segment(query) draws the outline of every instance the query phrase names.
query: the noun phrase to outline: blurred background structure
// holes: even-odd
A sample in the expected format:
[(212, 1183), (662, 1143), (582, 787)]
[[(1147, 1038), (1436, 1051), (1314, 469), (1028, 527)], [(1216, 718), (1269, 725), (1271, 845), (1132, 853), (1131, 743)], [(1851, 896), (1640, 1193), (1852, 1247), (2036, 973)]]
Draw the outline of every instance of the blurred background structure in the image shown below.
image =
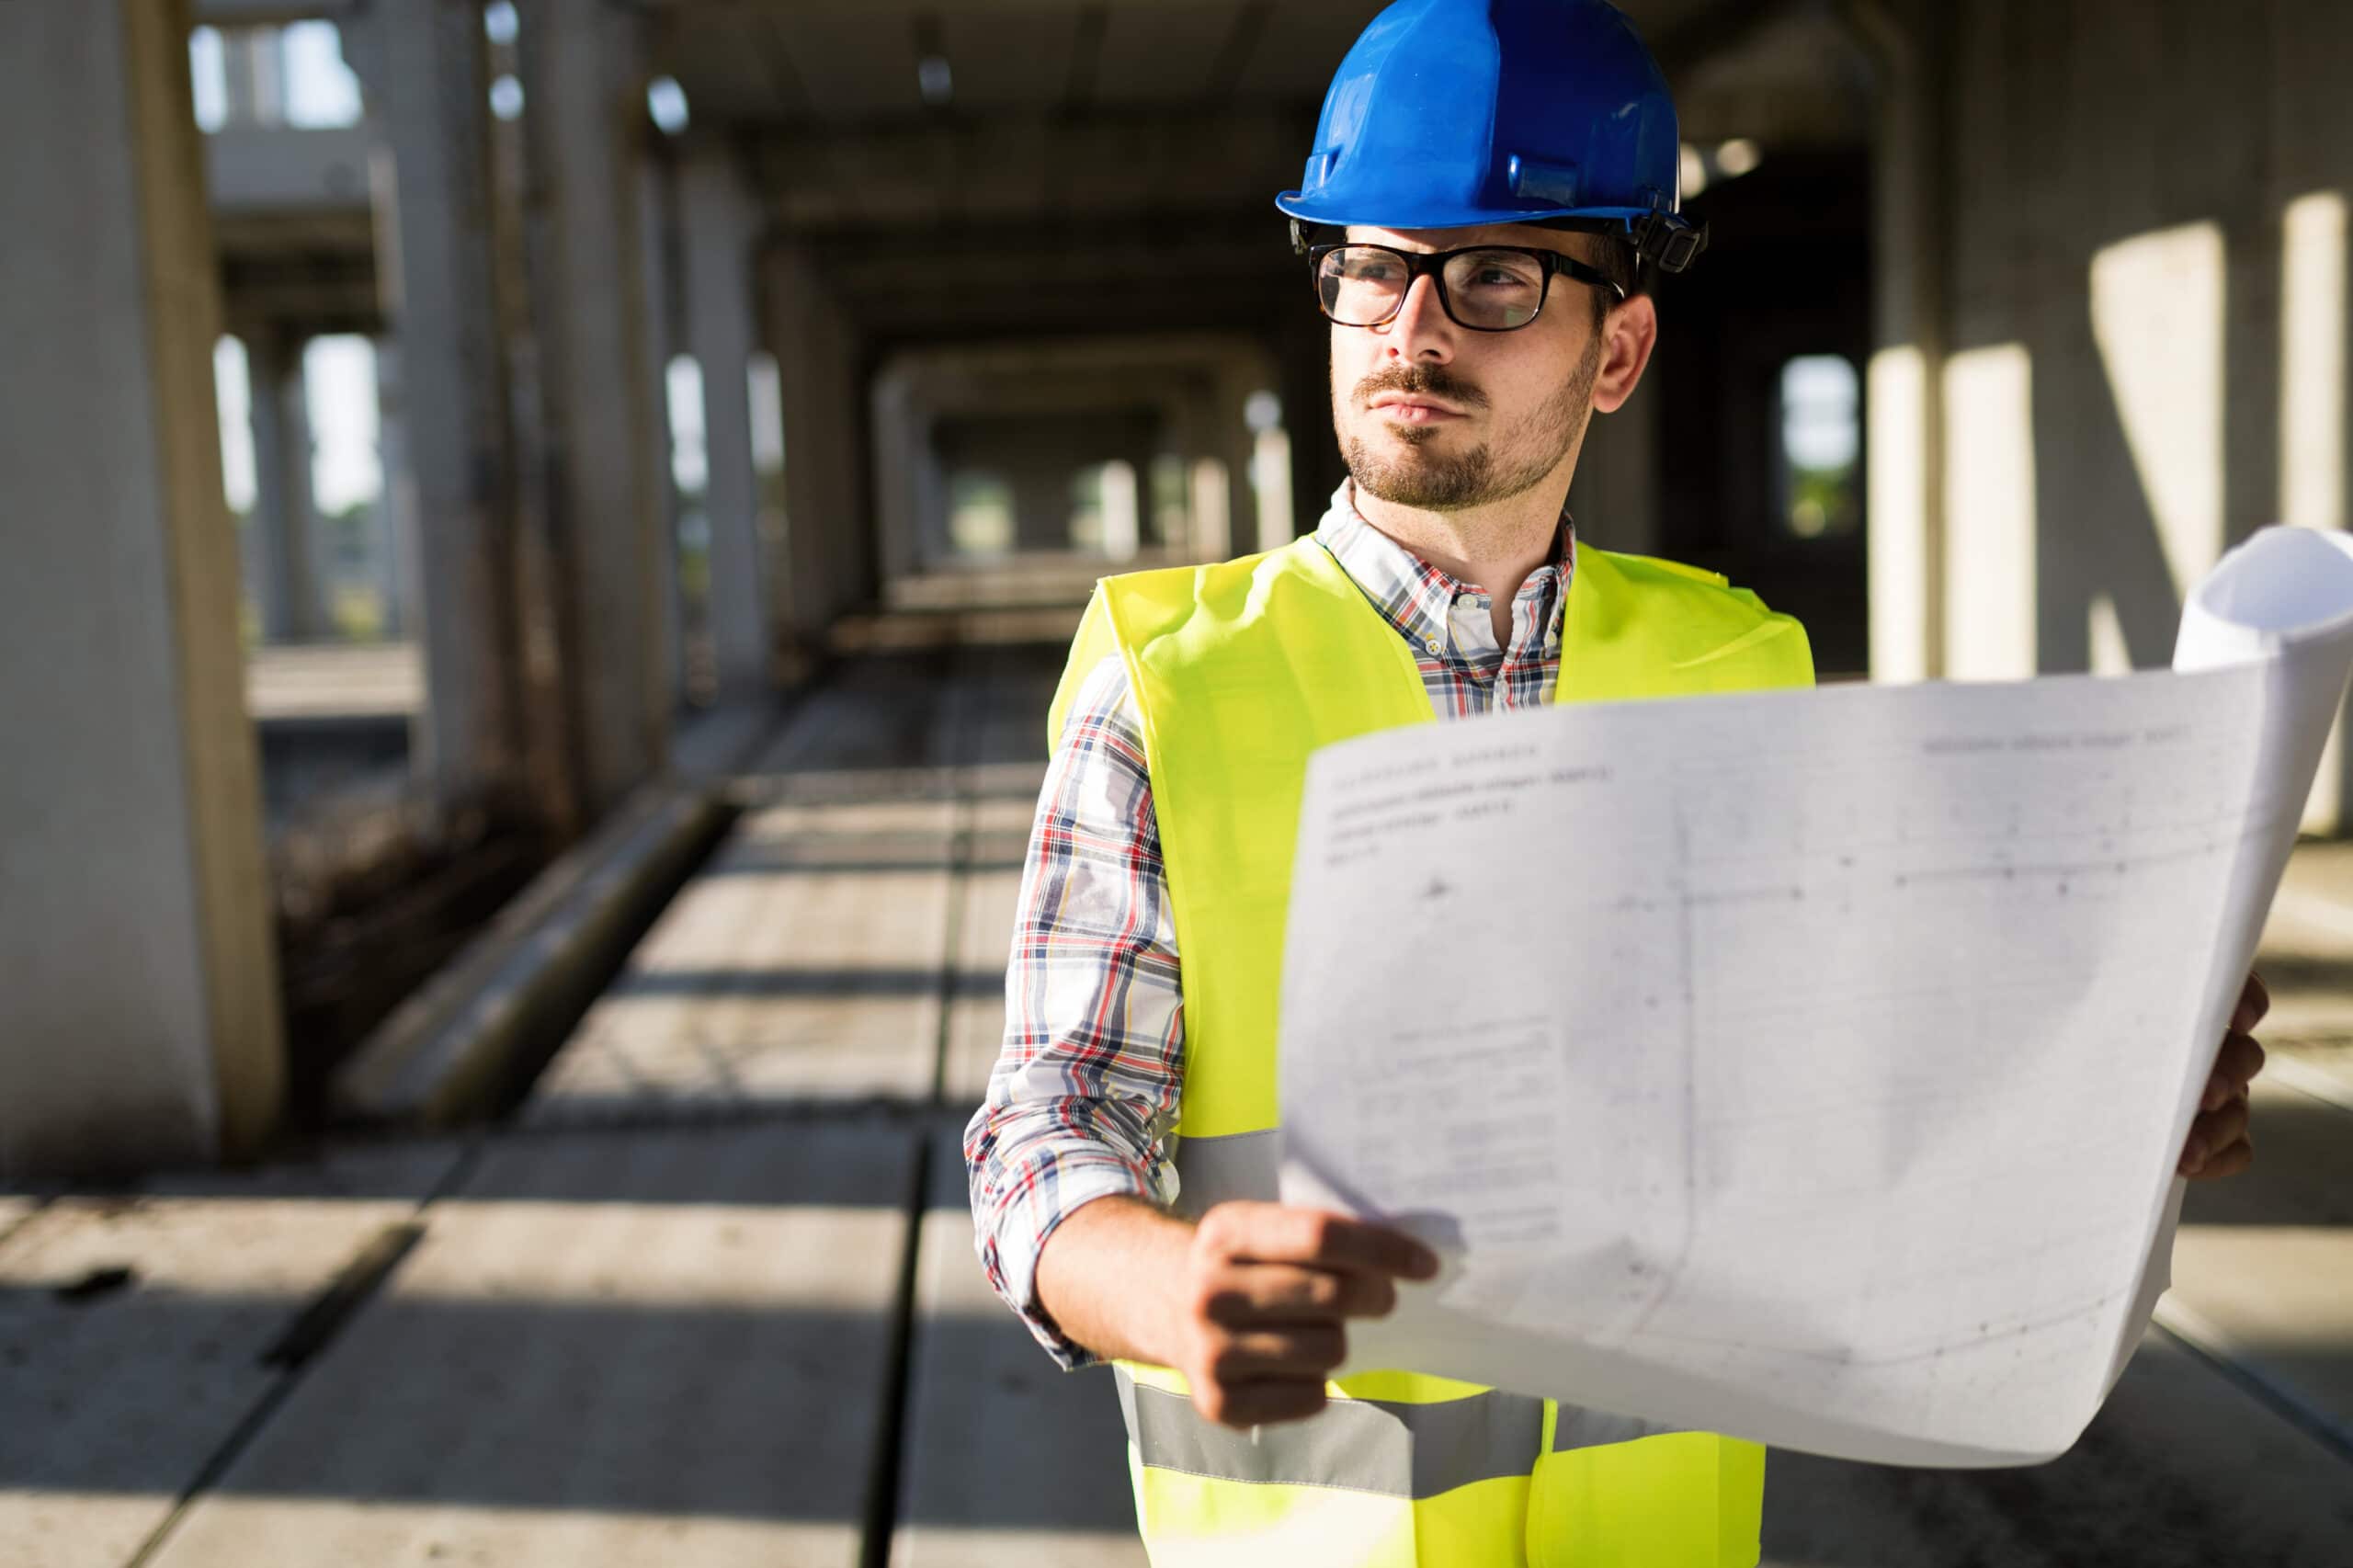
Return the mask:
[[(0, 1563), (1135, 1561), (1108, 1389), (1055, 1376), (977, 1282), (951, 1135), (984, 1080), (1049, 694), (1086, 586), (1104, 571), (1245, 553), (1312, 528), (1336, 482), (1321, 323), (1270, 198), (1295, 182), (1329, 74), (1377, 5), (1347, 0), (14, 0), (0, 20), (0, 473), (8, 501), (0, 585)], [(2346, 526), (2353, 8), (2327, 0), (1625, 0), (1677, 93), (1687, 204), (1713, 226), (1704, 261), (1661, 290), (1662, 347), (1639, 395), (1595, 427), (1571, 499), (1586, 538), (1714, 567), (1806, 621), (1825, 676), (1905, 681), (2163, 665), (2187, 585), (2254, 528)], [(2353, 862), (2340, 854), (2347, 762), (2332, 748), (2270, 942), (2281, 997), (2252, 1176), (2194, 1203), (2165, 1316), (2085, 1446), (2041, 1471), (1951, 1477), (1776, 1459), (1768, 1562), (2353, 1563)]]

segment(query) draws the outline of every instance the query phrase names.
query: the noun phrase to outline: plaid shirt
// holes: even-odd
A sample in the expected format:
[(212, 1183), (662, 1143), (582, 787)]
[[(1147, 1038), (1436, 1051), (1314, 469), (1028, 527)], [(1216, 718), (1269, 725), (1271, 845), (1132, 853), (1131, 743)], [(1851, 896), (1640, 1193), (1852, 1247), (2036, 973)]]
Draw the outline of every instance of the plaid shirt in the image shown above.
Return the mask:
[[(1035, 1299), (1036, 1260), (1055, 1226), (1086, 1201), (1117, 1194), (1168, 1202), (1176, 1190), (1167, 1137), (1176, 1122), (1184, 1071), (1180, 970), (1139, 717), (1121, 661), (1108, 658), (1081, 684), (1049, 767), (1031, 835), (1006, 983), (1007, 1033), (984, 1100), (964, 1134), (977, 1249), (993, 1286), (1065, 1368), (1094, 1359), (1060, 1334)], [(1550, 701), (1558, 671), (1560, 627), (1574, 556), (1574, 528), (1564, 514), (1556, 561), (1537, 570), (1514, 596), (1510, 647), (1497, 646), (1488, 595), (1425, 562), (1365, 521), (1343, 484), (1314, 536), (1410, 646), (1439, 720), (1540, 706)]]

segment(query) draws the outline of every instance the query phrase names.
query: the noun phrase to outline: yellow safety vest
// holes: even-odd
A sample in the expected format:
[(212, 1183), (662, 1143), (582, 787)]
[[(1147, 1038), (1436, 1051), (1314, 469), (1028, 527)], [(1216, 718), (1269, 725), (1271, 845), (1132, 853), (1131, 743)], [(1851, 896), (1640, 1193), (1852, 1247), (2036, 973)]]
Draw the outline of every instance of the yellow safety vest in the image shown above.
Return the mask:
[[(1435, 721), (1413, 653), (1322, 546), (1306, 537), (1279, 551), (1222, 564), (1126, 574), (1098, 585), (1049, 718), (1054, 741), (1080, 684), (1108, 656), (1123, 659), (1142, 722), (1182, 972), (1186, 1062), (1176, 1153), (1181, 1211), (1195, 1216), (1224, 1199), (1277, 1198), (1277, 1006), (1291, 865), (1306, 760), (1319, 745), (1384, 728)], [(1420, 1374), (1370, 1370), (1330, 1384), (1333, 1403), (1311, 1420), (1267, 1426), (1256, 1438), (1198, 1417), (1180, 1376), (1165, 1369), (1123, 1365), (1119, 1378), (1141, 1529), (1156, 1568), (1747, 1568), (1758, 1560), (1764, 1459), (1761, 1447)], [(1812, 684), (1812, 661), (1803, 629), (1711, 573), (1579, 545), (1567, 599), (1556, 701), (1624, 699)]]

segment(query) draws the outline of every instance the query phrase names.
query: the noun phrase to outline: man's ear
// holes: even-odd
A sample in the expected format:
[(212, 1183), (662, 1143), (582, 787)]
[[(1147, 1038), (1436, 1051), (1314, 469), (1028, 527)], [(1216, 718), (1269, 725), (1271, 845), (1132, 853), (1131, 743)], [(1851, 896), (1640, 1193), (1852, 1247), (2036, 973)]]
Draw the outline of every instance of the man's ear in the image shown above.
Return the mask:
[(1641, 293), (1613, 307), (1604, 318), (1602, 356), (1594, 384), (1593, 406), (1597, 413), (1614, 413), (1631, 396), (1650, 359), (1655, 345), (1658, 324), (1654, 303), (1649, 295)]

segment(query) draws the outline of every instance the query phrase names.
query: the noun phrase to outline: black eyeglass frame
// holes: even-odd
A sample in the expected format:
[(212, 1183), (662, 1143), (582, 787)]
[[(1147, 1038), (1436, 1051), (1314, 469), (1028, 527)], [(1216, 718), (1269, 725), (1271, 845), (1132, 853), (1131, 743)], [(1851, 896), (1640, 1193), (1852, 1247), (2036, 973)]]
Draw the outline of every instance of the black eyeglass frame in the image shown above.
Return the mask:
[[(1377, 328), (1393, 322), (1420, 276), (1430, 276), (1445, 316), (1463, 330), (1488, 333), (1506, 333), (1523, 329), (1538, 319), (1549, 299), (1550, 282), (1557, 273), (1586, 285), (1609, 290), (1620, 304), (1629, 296), (1626, 290), (1604, 272), (1571, 256), (1540, 247), (1484, 244), (1435, 252), (1413, 252), (1373, 243), (1343, 241), (1306, 247), (1319, 312), (1336, 325)], [(1513, 326), (1480, 326), (1462, 321), (1453, 310), (1442, 271), (1447, 262), (1458, 256), (1498, 253), (1531, 257), (1543, 272), (1538, 305), (1526, 320)], [(1324, 305), (1321, 270), (1325, 257), (1339, 250), (1375, 250), (1399, 258), (1407, 268), (1407, 279), (1392, 312), (1377, 322), (1362, 324), (1337, 321)]]

